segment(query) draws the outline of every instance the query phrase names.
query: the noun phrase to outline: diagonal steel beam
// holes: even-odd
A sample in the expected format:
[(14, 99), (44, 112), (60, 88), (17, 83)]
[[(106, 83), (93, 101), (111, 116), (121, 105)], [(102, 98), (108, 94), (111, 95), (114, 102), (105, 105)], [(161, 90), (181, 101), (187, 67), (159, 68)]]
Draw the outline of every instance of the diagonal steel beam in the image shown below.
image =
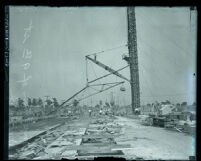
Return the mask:
[[(103, 78), (108, 76), (114, 73), (110, 73), (105, 75), (104, 75), (100, 77), (90, 81), (87, 83), (91, 83)], [(128, 65), (124, 67), (117, 70), (116, 69), (117, 72), (124, 69), (128, 67), (130, 65)]]
[(91, 84), (88, 86), (92, 87), (90, 86), (96, 86), (107, 85), (112, 84), (123, 83), (125, 82), (110, 82), (112, 83), (108, 83), (96, 84)]
[(131, 81), (122, 75), (118, 73), (118, 72), (111, 68), (96, 60), (88, 56), (85, 57), (90, 60), (94, 63), (108, 71), (113, 74), (129, 82)]

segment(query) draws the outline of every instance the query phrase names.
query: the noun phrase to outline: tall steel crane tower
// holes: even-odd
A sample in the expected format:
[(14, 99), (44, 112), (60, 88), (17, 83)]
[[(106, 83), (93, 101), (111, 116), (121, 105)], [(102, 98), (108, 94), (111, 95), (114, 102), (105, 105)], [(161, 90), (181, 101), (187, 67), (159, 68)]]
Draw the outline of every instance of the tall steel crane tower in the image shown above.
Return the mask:
[(136, 24), (135, 11), (135, 7), (128, 7), (127, 10), (128, 31), (128, 45), (129, 55), (128, 62), (130, 66), (130, 74), (131, 78), (130, 82), (131, 86), (131, 90), (132, 106), (133, 114), (135, 111), (135, 109), (140, 107), (140, 95), (139, 78), (138, 62), (137, 45), (137, 41)]

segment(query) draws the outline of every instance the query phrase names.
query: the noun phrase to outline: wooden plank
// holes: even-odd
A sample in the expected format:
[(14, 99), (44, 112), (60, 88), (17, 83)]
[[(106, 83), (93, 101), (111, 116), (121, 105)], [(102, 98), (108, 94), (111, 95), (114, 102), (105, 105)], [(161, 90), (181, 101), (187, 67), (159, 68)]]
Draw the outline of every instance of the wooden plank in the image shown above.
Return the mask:
[(91, 146), (95, 146), (102, 147), (109, 146), (118, 145), (114, 143), (103, 142), (101, 143), (82, 143), (81, 146), (86, 146), (84, 147)]
[[(117, 149), (130, 148), (131, 147), (130, 144), (125, 144), (117, 145), (119, 144), (113, 145), (108, 145), (110, 144), (103, 146), (98, 146), (91, 144), (93, 145), (70, 145), (62, 146), (66, 149), (64, 150), (94, 150), (99, 149), (99, 150), (103, 149), (101, 150), (108, 149), (108, 150)], [(50, 147), (49, 147), (50, 149), (52, 148)]]
[(87, 132), (105, 132), (105, 130), (104, 130), (100, 129), (102, 130), (92, 129), (88, 129)]
[(70, 135), (65, 135), (62, 137), (71, 138), (69, 137), (76, 138), (86, 138), (84, 139), (93, 138), (113, 138), (121, 136), (120, 134), (98, 134), (84, 135), (73, 135), (75, 134), (72, 135), (68, 134)]
[[(67, 140), (63, 137), (70, 134), (68, 133), (72, 132), (70, 131), (67, 131), (58, 138), (46, 147), (46, 149), (51, 148), (51, 146), (55, 147), (53, 146), (58, 145), (58, 148), (60, 146), (64, 146), (65, 143), (65, 146), (75, 146), (73, 145), (68, 145), (69, 143), (70, 142), (66, 141)], [(86, 128), (81, 128), (82, 130), (77, 131), (77, 134), (79, 131), (79, 134), (84, 135), (86, 130)], [(74, 133), (71, 134), (75, 135), (75, 133), (73, 132), (76, 132), (76, 131), (71, 131)], [(61, 144), (62, 140), (64, 144)]]
[(174, 127), (177, 131), (182, 132), (181, 130), (176, 127)]
[(91, 135), (85, 135), (81, 137), (84, 138), (113, 138), (121, 136), (120, 134), (116, 135), (118, 134), (113, 135), (111, 134), (103, 134), (97, 135), (93, 134)]
[[(94, 161), (94, 158), (101, 157), (110, 157), (121, 158), (125, 158), (125, 155), (90, 155), (86, 156), (76, 156), (76, 158), (82, 160), (83, 158), (83, 160), (87, 159), (87, 160), (91, 159), (92, 160), (93, 159)], [(65, 157), (64, 156), (64, 158), (65, 158)]]
[(93, 145), (95, 144), (88, 145), (84, 145), (85, 144), (81, 145), (75, 145), (65, 146), (65, 150), (87, 150), (85, 149), (89, 150), (92, 149), (90, 150), (105, 148), (112, 149), (123, 148), (121, 149), (125, 148), (129, 148), (131, 147), (130, 144), (116, 144), (112, 145), (110, 144), (106, 144), (101, 146)]

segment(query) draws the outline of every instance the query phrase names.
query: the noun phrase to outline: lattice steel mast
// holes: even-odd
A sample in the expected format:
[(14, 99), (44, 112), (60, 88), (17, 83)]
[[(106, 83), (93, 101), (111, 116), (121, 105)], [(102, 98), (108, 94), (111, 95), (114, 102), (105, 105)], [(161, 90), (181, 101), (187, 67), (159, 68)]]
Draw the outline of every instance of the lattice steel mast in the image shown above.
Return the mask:
[(135, 110), (135, 109), (140, 107), (140, 96), (139, 79), (138, 61), (137, 48), (137, 39), (136, 26), (135, 11), (135, 7), (127, 7), (127, 11), (128, 29), (128, 41), (129, 59), (130, 69), (131, 83), (130, 81), (131, 86), (131, 90), (132, 108), (134, 114)]

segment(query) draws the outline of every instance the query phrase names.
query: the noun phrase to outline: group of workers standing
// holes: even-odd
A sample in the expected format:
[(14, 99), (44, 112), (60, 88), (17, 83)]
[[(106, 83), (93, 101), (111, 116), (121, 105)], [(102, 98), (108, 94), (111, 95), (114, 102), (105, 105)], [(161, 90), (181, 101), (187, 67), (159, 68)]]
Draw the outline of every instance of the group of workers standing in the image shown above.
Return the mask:
[(90, 118), (93, 114), (93, 116), (96, 115), (101, 115), (106, 114), (107, 116), (107, 112), (105, 113), (103, 113), (103, 110), (99, 110), (99, 111), (95, 113), (94, 111), (93, 113), (91, 109), (88, 110), (88, 113)]

